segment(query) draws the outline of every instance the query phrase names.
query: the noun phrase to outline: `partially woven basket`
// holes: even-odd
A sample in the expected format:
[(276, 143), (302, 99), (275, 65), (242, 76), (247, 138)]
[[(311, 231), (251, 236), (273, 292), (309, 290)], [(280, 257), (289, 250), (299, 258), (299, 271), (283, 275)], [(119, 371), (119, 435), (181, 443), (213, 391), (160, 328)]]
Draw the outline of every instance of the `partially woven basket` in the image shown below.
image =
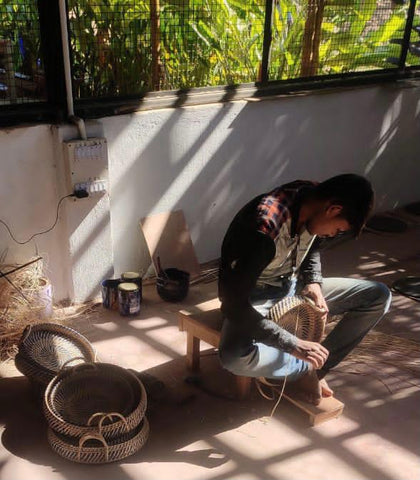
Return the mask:
[(310, 298), (296, 295), (284, 298), (272, 307), (269, 311), (267, 317), (275, 322), (283, 328), (303, 340), (307, 340), (315, 342), (320, 342), (323, 336), (325, 327), (325, 311), (317, 307)]
[(15, 358), (15, 363), (18, 370), (32, 380), (46, 386), (59, 372), (66, 365), (88, 362), (93, 362), (95, 359), (95, 353), (93, 347), (85, 337), (74, 329), (59, 324), (47, 323), (28, 325), (25, 329), (18, 344), (18, 353)]
[(61, 434), (77, 438), (96, 431), (99, 424), (102, 434), (106, 439), (111, 439), (123, 433), (135, 429), (143, 419), (147, 406), (147, 394), (141, 381), (131, 372), (116, 365), (104, 363), (80, 364), (78, 366), (65, 369), (50, 382), (44, 394), (44, 414), (50, 427), (55, 431)]
[(48, 430), (48, 441), (53, 450), (62, 457), (75, 462), (87, 464), (102, 464), (117, 461), (127, 457), (135, 453), (141, 449), (147, 441), (149, 434), (149, 424), (145, 416), (139, 426), (130, 432), (122, 434), (112, 439), (106, 440), (99, 429), (97, 433), (88, 433), (84, 435), (79, 439), (63, 435), (55, 432), (50, 428)]

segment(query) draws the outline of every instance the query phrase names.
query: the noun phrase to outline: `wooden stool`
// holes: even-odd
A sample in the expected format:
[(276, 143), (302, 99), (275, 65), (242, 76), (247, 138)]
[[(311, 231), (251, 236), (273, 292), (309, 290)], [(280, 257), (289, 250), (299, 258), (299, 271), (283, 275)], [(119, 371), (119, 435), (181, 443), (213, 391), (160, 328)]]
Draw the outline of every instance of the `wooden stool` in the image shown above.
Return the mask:
[[(218, 349), (220, 338), (220, 333), (222, 325), (222, 315), (220, 309), (220, 302), (217, 298), (195, 306), (187, 310), (183, 310), (179, 311), (179, 331), (187, 331), (187, 352), (186, 356), (187, 366), (191, 371), (196, 372), (200, 371), (200, 341), (202, 340)], [(246, 398), (250, 391), (252, 377), (235, 376), (238, 397), (242, 399)]]
[[(200, 341), (202, 340), (218, 349), (220, 341), (220, 335), (222, 324), (222, 315), (220, 309), (220, 301), (216, 298), (179, 311), (179, 331), (187, 331), (187, 350), (186, 357), (187, 367), (194, 372), (198, 372), (200, 368)], [(337, 417), (343, 412), (344, 404), (333, 397), (323, 398), (321, 402), (318, 406), (296, 399), (287, 394), (283, 393), (283, 397), (309, 416), (309, 421), (312, 426)], [(235, 376), (237, 392), (240, 399), (246, 398), (250, 391), (252, 377)]]

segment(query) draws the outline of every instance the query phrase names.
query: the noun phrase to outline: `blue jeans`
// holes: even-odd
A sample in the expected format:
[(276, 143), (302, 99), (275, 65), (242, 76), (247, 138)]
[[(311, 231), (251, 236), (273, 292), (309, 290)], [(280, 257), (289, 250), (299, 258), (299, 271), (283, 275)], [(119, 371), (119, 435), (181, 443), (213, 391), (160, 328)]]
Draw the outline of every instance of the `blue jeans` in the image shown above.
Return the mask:
[[(363, 338), (379, 321), (389, 309), (391, 301), (391, 294), (387, 286), (381, 283), (372, 281), (347, 278), (324, 278), (322, 286), (322, 292), (326, 300), (331, 315), (345, 314), (335, 327), (329, 334), (322, 343), (330, 352), (328, 359), (318, 374), (320, 379), (350, 353)], [(277, 348), (260, 343), (249, 343), (247, 335), (241, 335), (241, 331), (226, 318), (223, 324), (219, 349), (219, 354), (222, 366), (238, 376), (263, 377), (282, 380), (286, 377), (292, 381), (297, 379), (307, 372), (310, 367), (308, 363), (294, 357), (290, 354)], [(268, 287), (254, 290), (250, 298), (252, 306), (265, 317), (272, 306), (287, 295), (299, 294), (303, 286), (292, 283), (285, 283), (284, 287)]]

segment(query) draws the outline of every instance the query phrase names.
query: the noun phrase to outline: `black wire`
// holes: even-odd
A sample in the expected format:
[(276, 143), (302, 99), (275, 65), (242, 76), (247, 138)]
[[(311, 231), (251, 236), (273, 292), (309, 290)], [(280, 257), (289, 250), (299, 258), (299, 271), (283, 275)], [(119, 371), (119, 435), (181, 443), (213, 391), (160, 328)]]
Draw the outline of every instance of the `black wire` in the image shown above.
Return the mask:
[(59, 209), (61, 204), (64, 199), (69, 197), (76, 196), (73, 194), (68, 194), (70, 195), (63, 196), (59, 201), (57, 206), (56, 217), (54, 224), (51, 227), (44, 231), (39, 232), (34, 234), (27, 240), (23, 242), (17, 240), (12, 233), (9, 227), (4, 221), (0, 219), (0, 223), (2, 223), (6, 228), (9, 234), (13, 240), (14, 241), (18, 244), (23, 245), (30, 242), (32, 239), (39, 235), (41, 235), (50, 232), (56, 225), (58, 221), (59, 213)]

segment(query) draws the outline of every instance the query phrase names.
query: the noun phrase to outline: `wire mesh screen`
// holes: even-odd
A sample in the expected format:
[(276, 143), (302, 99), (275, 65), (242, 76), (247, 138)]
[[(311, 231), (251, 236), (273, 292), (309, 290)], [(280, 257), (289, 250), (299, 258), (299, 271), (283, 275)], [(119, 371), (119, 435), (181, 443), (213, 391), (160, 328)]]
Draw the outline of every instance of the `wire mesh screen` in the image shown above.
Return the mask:
[(151, 81), (151, 31), (149, 5), (149, 1), (127, 0), (116, 1), (108, 0), (71, 0), (68, 2), (73, 82), (75, 97), (79, 98), (138, 94), (149, 89)]
[(148, 91), (235, 84), (256, 81), (262, 54), (265, 0), (254, 0), (246, 2), (235, 0), (105, 0), (87, 1), (69, 0), (69, 16), (74, 89), (76, 98), (128, 95), (135, 95)]
[(270, 80), (286, 79), (394, 68), (398, 66), (408, 7), (408, 3), (403, 0), (394, 1), (388, 0), (276, 0), (273, 15), (273, 39), (269, 74)]
[[(74, 98), (136, 96), (148, 91), (239, 84), (259, 81), (263, 47), (266, 0), (68, 0), (68, 14)], [(398, 68), (410, 0), (273, 0), (272, 39), (269, 68), (269, 80), (281, 80), (392, 68)], [(39, 0), (0, 0), (0, 104), (46, 101), (46, 96), (38, 10)], [(406, 66), (420, 66), (420, 8), (417, 4)], [(50, 21), (59, 22), (54, 16)]]
[(413, 67), (420, 66), (420, 5), (417, 1), (417, 6), (414, 17), (413, 26), (410, 37), (409, 49), (406, 61), (406, 65)]
[(12, 1), (0, 0), (0, 105), (46, 101), (44, 70), (40, 50), (40, 34), (37, 4), (36, 0), (19, 0)]
[(261, 61), (265, 11), (265, 0), (244, 1), (232, 0), (179, 0), (161, 4), (161, 41), (162, 55), (161, 84), (164, 89), (240, 84), (241, 83), (256, 82)]

